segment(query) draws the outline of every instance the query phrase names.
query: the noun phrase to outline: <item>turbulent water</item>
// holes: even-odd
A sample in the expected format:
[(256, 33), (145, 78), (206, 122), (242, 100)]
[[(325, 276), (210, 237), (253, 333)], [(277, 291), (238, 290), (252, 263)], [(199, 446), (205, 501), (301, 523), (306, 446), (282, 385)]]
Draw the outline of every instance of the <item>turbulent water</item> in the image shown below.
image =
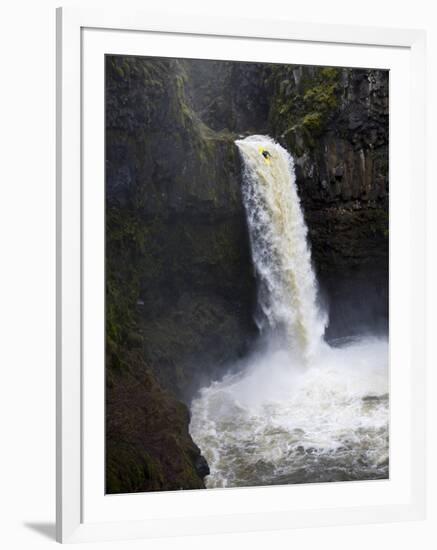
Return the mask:
[(244, 163), (243, 194), (251, 242), (252, 256), (258, 279), (258, 309), (256, 317), (265, 344), (263, 350), (253, 354), (240, 368), (238, 374), (232, 374), (202, 390), (192, 404), (191, 434), (208, 461), (212, 474), (206, 478), (207, 487), (223, 487), (384, 478), (388, 476), (388, 341), (372, 338), (346, 340), (329, 345), (323, 339), (327, 318), (317, 306), (317, 282), (312, 267), (306, 227), (296, 187), (293, 160), (286, 150), (266, 136), (251, 136), (236, 142)]
[[(257, 319), (262, 331), (274, 332), (277, 337), (281, 334), (287, 339), (287, 347), (297, 349), (306, 357), (314, 354), (322, 338), (326, 323), (326, 317), (319, 312), (316, 301), (317, 295), (316, 279), (312, 268), (310, 251), (307, 242), (307, 230), (296, 189), (293, 160), (286, 150), (272, 140), (263, 136), (252, 136), (236, 142), (244, 160), (244, 175), (243, 196), (247, 215), (252, 251), (252, 258), (257, 272), (259, 285), (258, 300), (259, 310)], [(268, 157), (262, 155), (266, 150)]]

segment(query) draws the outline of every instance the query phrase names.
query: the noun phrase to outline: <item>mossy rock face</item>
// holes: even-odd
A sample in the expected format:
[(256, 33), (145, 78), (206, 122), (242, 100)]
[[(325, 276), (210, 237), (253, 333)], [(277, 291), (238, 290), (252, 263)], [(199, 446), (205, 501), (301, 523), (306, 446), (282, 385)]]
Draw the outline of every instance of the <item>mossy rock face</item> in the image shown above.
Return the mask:
[(203, 478), (208, 471), (202, 461), (200, 451), (191, 438), (188, 431), (189, 415), (187, 407), (178, 401), (158, 385), (151, 371), (146, 365), (141, 353), (121, 348), (124, 359), (124, 370), (115, 374), (110, 361), (108, 366), (111, 373), (110, 381), (107, 385), (106, 408), (106, 492), (111, 494), (166, 490), (195, 489), (204, 488)]
[[(297, 166), (297, 177), (302, 196), (308, 204), (319, 207), (326, 203), (352, 198), (363, 202), (364, 207), (368, 198), (386, 200), (388, 195), (388, 71), (295, 66), (285, 66), (273, 66), (268, 72), (267, 80), (272, 99), (269, 115), (269, 130), (294, 156)], [(373, 162), (377, 156), (386, 162)]]
[(269, 123), (275, 135), (282, 137), (286, 144), (291, 145), (287, 140), (294, 139), (288, 135), (298, 133), (302, 135), (305, 149), (315, 146), (315, 138), (321, 135), (339, 102), (339, 88), (340, 70), (335, 68), (304, 67), (289, 65), (276, 65), (266, 70), (268, 75), (267, 80), (272, 98), (269, 115)]
[[(241, 195), (241, 168), (233, 131), (223, 128), (217, 131), (206, 124), (194, 108), (192, 74), (188, 62), (134, 57), (108, 57), (106, 86), (107, 104), (106, 256), (107, 264), (107, 350), (109, 354), (119, 345), (143, 345), (144, 356), (163, 385), (177, 395), (187, 400), (200, 383), (241, 355), (257, 333), (252, 317), (255, 298), (255, 285), (244, 208)], [(210, 319), (221, 319), (216, 326)], [(217, 344), (211, 353), (211, 341)]]
[[(335, 336), (343, 332), (381, 324), (381, 330), (387, 330), (388, 303), (388, 72), (380, 70), (298, 66), (275, 66), (266, 70), (267, 82), (271, 95), (269, 118), (269, 133), (291, 152), (295, 161), (297, 183), (308, 227), (313, 259), (322, 293), (329, 309), (330, 317), (328, 336)], [(357, 296), (366, 296), (363, 303), (357, 303)]]
[(188, 401), (200, 386), (221, 375), (228, 364), (244, 354), (257, 333), (252, 317), (255, 285), (240, 185), (240, 162), (234, 142), (236, 135), (227, 127), (216, 129), (205, 124), (193, 108), (188, 72), (185, 63), (171, 60), (108, 56), (106, 80), (106, 263), (107, 491), (111, 493), (202, 488), (207, 465), (189, 435), (189, 410), (175, 396)]

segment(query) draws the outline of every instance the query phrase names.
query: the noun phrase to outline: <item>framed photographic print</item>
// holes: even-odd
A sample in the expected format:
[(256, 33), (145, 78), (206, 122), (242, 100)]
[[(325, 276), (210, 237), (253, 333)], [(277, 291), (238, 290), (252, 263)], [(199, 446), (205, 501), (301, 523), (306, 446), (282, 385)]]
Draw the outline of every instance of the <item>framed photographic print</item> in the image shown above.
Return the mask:
[(424, 210), (424, 35), (421, 31), (308, 25), (282, 20), (186, 18), (63, 8), (58, 10), (57, 111), (58, 248), (57, 509), (58, 540), (64, 542), (284, 528), (421, 518), (424, 513)]

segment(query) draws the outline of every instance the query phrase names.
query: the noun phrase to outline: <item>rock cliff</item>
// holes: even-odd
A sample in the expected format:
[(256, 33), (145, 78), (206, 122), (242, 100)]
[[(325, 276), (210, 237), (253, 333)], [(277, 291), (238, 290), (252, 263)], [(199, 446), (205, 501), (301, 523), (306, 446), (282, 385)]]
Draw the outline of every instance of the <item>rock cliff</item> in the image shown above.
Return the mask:
[(345, 333), (370, 329), (387, 330), (388, 300), (388, 72), (379, 70), (281, 66), (271, 69), (269, 80), (272, 97), (269, 119), (273, 133), (293, 154), (296, 160), (297, 181), (306, 216), (316, 270), (330, 313), (328, 336), (337, 336)]

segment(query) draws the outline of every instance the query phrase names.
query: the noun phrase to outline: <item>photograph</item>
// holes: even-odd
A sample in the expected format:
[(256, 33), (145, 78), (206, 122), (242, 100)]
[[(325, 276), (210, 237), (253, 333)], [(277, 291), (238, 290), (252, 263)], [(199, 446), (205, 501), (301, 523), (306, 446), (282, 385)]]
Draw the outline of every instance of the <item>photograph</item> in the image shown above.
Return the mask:
[(437, 164), (432, 161), (437, 142), (432, 121), (437, 109), (437, 22), (429, 0), (403, 6), (393, 0), (357, 5), (343, 0), (303, 2), (164, 0), (154, 5), (141, 0), (22, 1), (2, 4), (2, 60), (3, 210), (3, 358), (2, 547), (6, 550), (51, 550), (57, 544), (78, 544), (93, 550), (241, 550), (436, 550), (437, 530), (437, 397), (437, 346), (433, 346), (437, 306)]
[(389, 70), (244, 61), (105, 54), (105, 490), (108, 494), (388, 480), (389, 468)]

